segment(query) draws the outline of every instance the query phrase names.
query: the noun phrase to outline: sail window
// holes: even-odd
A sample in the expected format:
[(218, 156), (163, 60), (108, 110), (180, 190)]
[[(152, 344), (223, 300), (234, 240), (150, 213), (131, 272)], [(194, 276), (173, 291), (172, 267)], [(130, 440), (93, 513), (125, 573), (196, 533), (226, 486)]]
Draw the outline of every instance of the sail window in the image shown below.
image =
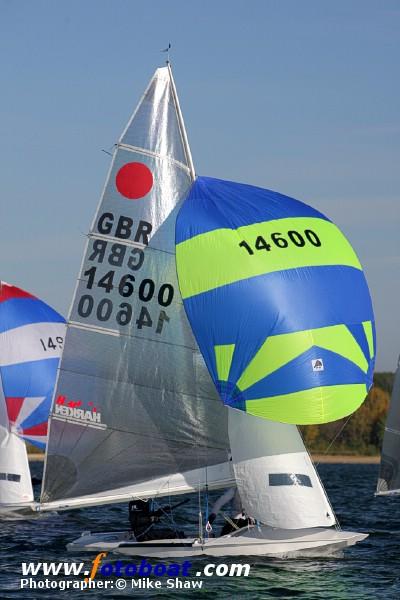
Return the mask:
[(17, 474), (4, 473), (0, 473), (0, 480), (6, 480), (16, 482), (20, 482), (21, 478), (21, 475)]
[(304, 474), (284, 473), (277, 473), (273, 474), (269, 474), (269, 486), (291, 485), (304, 486), (308, 487), (312, 487), (311, 480), (309, 476)]

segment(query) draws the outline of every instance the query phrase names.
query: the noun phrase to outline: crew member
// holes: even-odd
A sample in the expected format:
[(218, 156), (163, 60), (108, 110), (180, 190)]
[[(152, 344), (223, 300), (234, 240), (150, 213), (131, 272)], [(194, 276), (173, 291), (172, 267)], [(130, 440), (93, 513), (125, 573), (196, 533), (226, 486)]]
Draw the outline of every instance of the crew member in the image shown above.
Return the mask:
[(128, 509), (129, 513), (129, 521), (133, 532), (137, 541), (146, 541), (158, 539), (166, 539), (181, 538), (185, 537), (184, 532), (173, 529), (169, 527), (161, 526), (153, 527), (158, 524), (163, 516), (171, 512), (175, 508), (186, 502), (186, 500), (173, 506), (165, 506), (155, 510), (152, 509), (152, 501), (146, 500), (134, 500), (129, 503)]
[[(254, 521), (246, 515), (243, 509), (242, 504), (238, 490), (234, 487), (227, 490), (214, 504), (211, 510), (206, 528), (210, 531), (210, 527), (223, 507), (229, 503), (232, 503), (232, 512), (234, 516), (231, 520), (238, 529), (243, 528)], [(225, 535), (235, 530), (235, 527), (230, 522), (226, 521), (221, 531), (221, 535)]]
[(147, 500), (134, 500), (129, 503), (128, 509), (129, 513), (129, 520), (133, 533), (138, 541), (142, 541), (146, 539), (154, 523), (159, 520), (158, 510), (155, 512), (151, 510), (150, 502)]

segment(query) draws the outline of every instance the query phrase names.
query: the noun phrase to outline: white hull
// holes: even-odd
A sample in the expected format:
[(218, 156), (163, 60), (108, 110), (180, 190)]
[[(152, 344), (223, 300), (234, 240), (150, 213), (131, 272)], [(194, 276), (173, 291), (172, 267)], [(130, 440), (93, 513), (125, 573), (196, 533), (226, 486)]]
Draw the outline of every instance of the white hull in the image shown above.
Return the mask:
[(36, 511), (37, 503), (33, 502), (28, 502), (24, 503), (23, 502), (19, 503), (0, 503), (0, 521), (5, 520), (31, 520), (41, 518), (45, 518), (58, 514), (53, 511), (45, 513), (43, 513)]
[(192, 556), (260, 556), (283, 558), (307, 556), (324, 556), (334, 554), (366, 538), (368, 534), (340, 531), (330, 528), (314, 528), (298, 530), (277, 529), (265, 526), (242, 529), (234, 533), (222, 537), (205, 540), (201, 543), (198, 539), (192, 538), (156, 540), (143, 542), (137, 542), (130, 532), (99, 533), (95, 534), (85, 533), (79, 538), (67, 545), (67, 549), (74, 552), (89, 551), (107, 551), (130, 556), (135, 556), (161, 558), (184, 558)]

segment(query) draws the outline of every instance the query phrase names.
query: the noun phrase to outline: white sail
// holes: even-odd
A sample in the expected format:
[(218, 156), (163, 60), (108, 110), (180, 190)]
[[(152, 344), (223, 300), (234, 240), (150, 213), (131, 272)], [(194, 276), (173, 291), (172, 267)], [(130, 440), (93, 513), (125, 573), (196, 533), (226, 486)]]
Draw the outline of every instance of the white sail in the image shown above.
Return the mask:
[(33, 492), (30, 472), (26, 448), (24, 441), (15, 434), (10, 433), (0, 446), (0, 505), (20, 504), (33, 501)]
[(115, 497), (115, 490), (204, 467), (226, 462), (229, 447), (226, 412), (219, 399), (201, 357), (186, 317), (177, 283), (175, 263), (175, 217), (193, 178), (193, 167), (170, 69), (166, 67), (157, 70), (117, 145), (102, 197), (92, 225), (70, 314), (65, 344), (52, 411), (41, 502), (62, 501), (90, 495)]
[(0, 505), (18, 504), (33, 501), (33, 492), (30, 472), (25, 443), (16, 433), (12, 432), (10, 427), (2, 385), (0, 379)]
[(384, 434), (381, 458), (381, 462), (377, 486), (377, 495), (396, 494), (400, 494), (400, 356), (395, 376), (391, 398)]
[(229, 409), (229, 435), (235, 476), (242, 504), (247, 514), (267, 525), (287, 529), (295, 529), (335, 525), (336, 521), (331, 507), (296, 426), (269, 421), (252, 416), (235, 409)]

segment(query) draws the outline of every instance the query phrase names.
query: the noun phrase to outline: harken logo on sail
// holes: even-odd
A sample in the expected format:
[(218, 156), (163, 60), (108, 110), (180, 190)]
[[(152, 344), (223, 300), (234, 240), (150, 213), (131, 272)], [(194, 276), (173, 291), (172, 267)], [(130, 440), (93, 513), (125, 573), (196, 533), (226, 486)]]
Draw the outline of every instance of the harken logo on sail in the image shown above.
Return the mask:
[(310, 361), (312, 362), (312, 368), (314, 372), (317, 371), (324, 371), (324, 367), (323, 360), (320, 358)]
[(59, 395), (55, 402), (53, 414), (53, 418), (75, 424), (84, 425), (98, 429), (104, 429), (108, 426), (101, 422), (101, 414), (93, 404), (93, 402), (88, 402), (86, 406), (84, 404), (81, 400), (68, 400), (66, 396)]

